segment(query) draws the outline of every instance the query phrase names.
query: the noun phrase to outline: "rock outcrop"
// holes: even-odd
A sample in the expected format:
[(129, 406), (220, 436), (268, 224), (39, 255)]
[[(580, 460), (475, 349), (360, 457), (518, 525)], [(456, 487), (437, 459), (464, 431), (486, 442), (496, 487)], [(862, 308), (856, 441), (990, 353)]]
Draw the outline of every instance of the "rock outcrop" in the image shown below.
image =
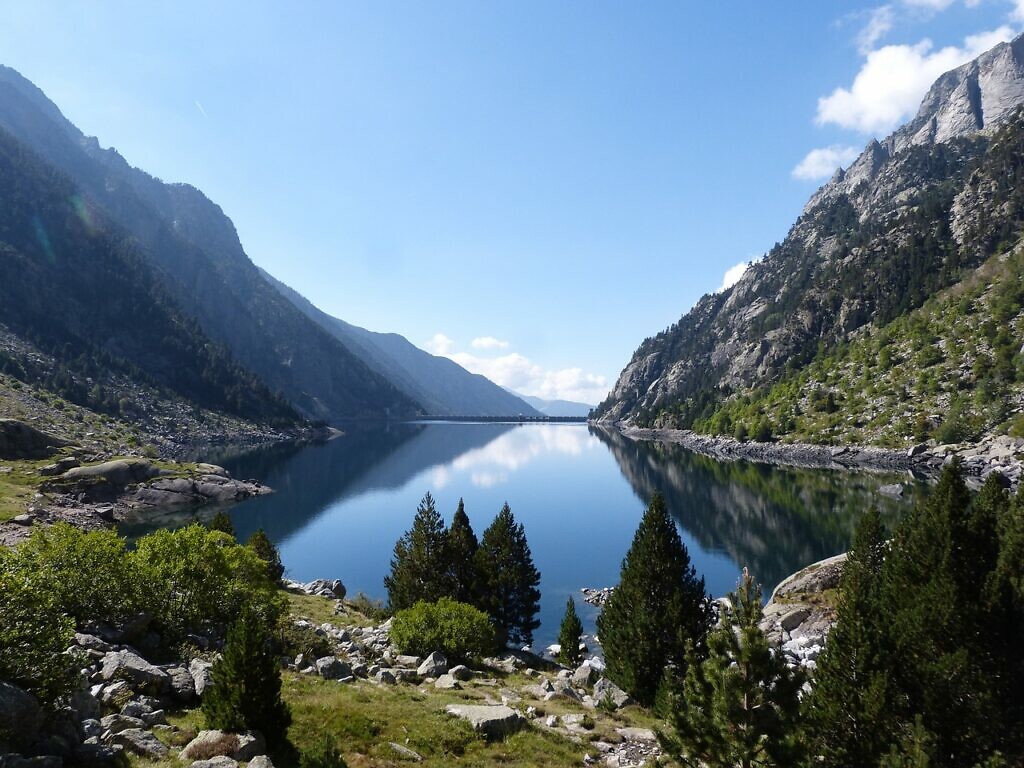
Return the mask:
[(25, 423), (12, 419), (0, 419), (0, 459), (10, 460), (25, 459), (39, 459), (46, 458), (52, 455), (60, 448), (69, 445), (66, 441), (47, 434)]

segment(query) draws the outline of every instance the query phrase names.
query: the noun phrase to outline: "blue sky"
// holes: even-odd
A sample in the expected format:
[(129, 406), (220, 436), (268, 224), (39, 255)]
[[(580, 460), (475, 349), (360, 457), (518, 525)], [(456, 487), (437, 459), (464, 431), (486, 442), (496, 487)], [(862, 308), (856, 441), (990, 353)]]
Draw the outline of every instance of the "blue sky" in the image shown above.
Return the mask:
[(163, 180), (194, 183), (231, 215), (251, 258), (334, 315), (375, 330), (394, 331), (525, 393), (594, 401), (603, 395), (640, 341), (672, 323), (704, 293), (718, 289), (727, 270), (759, 255), (782, 237), (821, 178), (908, 116), (934, 77), (1022, 28), (1024, 0), (893, 0), (889, 4), (806, 2), (663, 3), (579, 2), (82, 2), (0, 2), (0, 60), (37, 83), (81, 129)]

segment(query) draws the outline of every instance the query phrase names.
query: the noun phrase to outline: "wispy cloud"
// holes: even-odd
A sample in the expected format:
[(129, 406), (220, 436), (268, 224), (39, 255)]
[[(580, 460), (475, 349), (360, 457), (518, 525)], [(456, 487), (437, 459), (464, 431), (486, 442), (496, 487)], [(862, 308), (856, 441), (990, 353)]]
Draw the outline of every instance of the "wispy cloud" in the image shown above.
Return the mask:
[(509, 342), (498, 339), (492, 336), (476, 337), (471, 342), (471, 348), (482, 350), (499, 349), (506, 349), (510, 346)]
[(725, 273), (721, 284), (715, 293), (719, 293), (735, 285), (742, 277), (752, 264), (759, 260), (759, 258), (741, 262), (729, 268)]
[(195, 100), (194, 103), (197, 109), (204, 118), (208, 118), (208, 115), (203, 106), (198, 100)]
[(454, 341), (442, 333), (437, 333), (423, 345), (425, 349), (433, 354), (441, 356), (446, 356), (450, 353), (454, 346)]
[(858, 156), (859, 150), (853, 146), (832, 145), (830, 146), (811, 150), (792, 171), (792, 175), (795, 179), (814, 181), (827, 178), (833, 174), (837, 168), (846, 166)]
[(884, 5), (868, 11), (868, 20), (859, 33), (857, 38), (858, 48), (863, 55), (873, 49), (877, 42), (885, 36), (892, 29), (894, 22), (894, 12), (891, 5)]

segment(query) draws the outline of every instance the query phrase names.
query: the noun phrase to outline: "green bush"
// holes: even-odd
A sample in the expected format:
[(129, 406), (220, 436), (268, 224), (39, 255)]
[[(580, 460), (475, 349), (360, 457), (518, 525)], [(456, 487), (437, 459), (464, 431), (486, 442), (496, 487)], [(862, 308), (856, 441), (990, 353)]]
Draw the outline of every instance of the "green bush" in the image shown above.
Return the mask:
[(487, 615), (471, 606), (445, 597), (432, 603), (421, 601), (395, 615), (391, 630), (391, 639), (398, 648), (405, 653), (416, 655), (425, 655), (438, 650), (450, 660), (457, 659), (463, 660), (486, 655), (495, 649), (495, 633)]

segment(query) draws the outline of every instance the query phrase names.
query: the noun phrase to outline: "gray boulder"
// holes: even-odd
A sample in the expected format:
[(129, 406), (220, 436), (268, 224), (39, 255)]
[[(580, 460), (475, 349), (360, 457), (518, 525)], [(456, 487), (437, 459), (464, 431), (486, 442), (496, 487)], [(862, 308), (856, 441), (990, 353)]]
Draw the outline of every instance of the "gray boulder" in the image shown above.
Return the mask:
[(456, 690), (461, 689), (461, 686), (457, 679), (450, 673), (446, 673), (437, 678), (434, 684), (435, 688), (445, 690)]
[(598, 703), (609, 702), (617, 709), (632, 703), (632, 700), (627, 693), (606, 678), (601, 678), (594, 684), (593, 697)]
[(203, 730), (180, 752), (183, 760), (205, 760), (219, 756), (227, 756), (237, 761), (246, 762), (266, 752), (266, 744), (262, 734), (256, 731), (248, 731), (237, 733), (230, 733), (218, 730)]
[(182, 666), (173, 666), (165, 669), (169, 681), (171, 694), (177, 702), (184, 704), (190, 703), (196, 696), (196, 684), (192, 674), (188, 669)]
[(275, 768), (270, 758), (266, 755), (258, 755), (248, 762), (248, 768)]
[(100, 722), (104, 732), (111, 734), (116, 734), (126, 730), (135, 729), (145, 729), (146, 725), (141, 718), (120, 714), (112, 714), (102, 718)]
[(338, 680), (346, 677), (352, 676), (352, 670), (350, 665), (333, 656), (327, 656), (319, 659), (314, 663), (318, 674), (322, 677), (326, 679)]
[(447, 661), (443, 655), (435, 651), (428, 656), (417, 668), (417, 674), (424, 677), (438, 677), (446, 672), (448, 668)]
[(5, 682), (0, 682), (0, 733), (6, 733), (11, 734), (17, 739), (17, 743), (29, 743), (35, 740), (43, 724), (44, 716), (38, 701), (33, 695), (15, 686)]
[(42, 432), (22, 422), (11, 419), (0, 419), (0, 459), (39, 459), (49, 457), (55, 452), (56, 448), (68, 445), (65, 441)]
[(578, 667), (573, 673), (571, 679), (573, 685), (580, 688), (589, 688), (597, 677), (597, 672), (590, 664), (585, 662)]
[(223, 755), (204, 760), (198, 760), (191, 763), (190, 768), (237, 768), (238, 762), (233, 758)]
[(211, 683), (211, 675), (210, 671), (213, 665), (211, 662), (198, 658), (192, 660), (189, 666), (189, 671), (193, 679), (195, 694), (201, 697), (206, 689)]
[(464, 665), (457, 665), (449, 670), (449, 672), (456, 680), (463, 681), (469, 681), (473, 676), (473, 671)]
[(122, 680), (130, 684), (133, 688), (146, 689), (157, 691), (167, 690), (170, 684), (167, 674), (138, 655), (128, 650), (107, 653), (104, 657), (100, 674), (103, 680), (107, 681)]
[(148, 758), (161, 759), (169, 755), (169, 748), (164, 744), (150, 731), (139, 728), (124, 730), (109, 737), (108, 741), (109, 745), (118, 745), (135, 754)]
[(514, 733), (526, 725), (526, 719), (516, 711), (505, 705), (473, 705), (451, 704), (444, 709), (447, 713), (468, 722), (474, 730), (489, 739), (499, 739)]

